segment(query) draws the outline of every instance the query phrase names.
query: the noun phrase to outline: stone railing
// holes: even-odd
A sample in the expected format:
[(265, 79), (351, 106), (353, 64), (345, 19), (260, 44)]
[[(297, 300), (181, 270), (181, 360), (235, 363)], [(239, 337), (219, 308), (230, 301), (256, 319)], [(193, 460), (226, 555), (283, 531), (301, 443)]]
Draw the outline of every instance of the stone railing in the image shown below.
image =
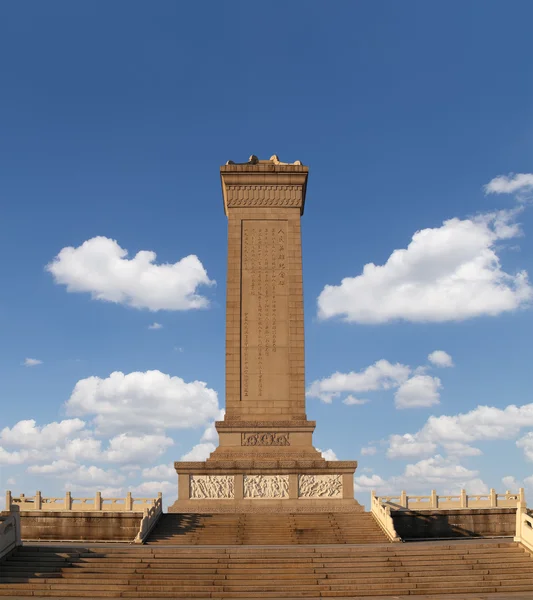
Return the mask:
[(160, 492), (152, 507), (144, 509), (139, 531), (134, 541), (136, 543), (142, 544), (155, 525), (162, 513), (162, 495)]
[(516, 534), (514, 540), (524, 546), (529, 552), (533, 552), (533, 516), (528, 510), (524, 499), (521, 499), (518, 503), (516, 514)]
[(15, 510), (6, 516), (0, 516), (0, 559), (9, 553), (17, 546), (21, 546), (20, 521), (20, 514)]
[(66, 492), (65, 497), (42, 497), (38, 490), (34, 496), (26, 496), (23, 494), (17, 497), (12, 496), (11, 491), (6, 491), (6, 511), (15, 508), (20, 511), (66, 511), (89, 512), (93, 511), (116, 512), (143, 512), (150, 509), (162, 498), (160, 493), (157, 499), (149, 498), (135, 498), (128, 492), (125, 498), (102, 498), (101, 493), (97, 491), (94, 497), (90, 498), (80, 498), (72, 497), (70, 492)]
[(377, 522), (388, 537), (393, 542), (400, 542), (401, 538), (397, 535), (391, 514), (391, 507), (384, 505), (376, 495), (373, 490), (371, 493), (371, 511)]
[(503, 494), (496, 493), (494, 489), (490, 490), (489, 494), (481, 495), (468, 495), (464, 489), (457, 495), (437, 495), (436, 491), (432, 490), (430, 496), (418, 495), (409, 495), (403, 490), (399, 496), (382, 496), (378, 498), (381, 504), (388, 506), (394, 510), (408, 509), (413, 510), (428, 510), (474, 508), (478, 509), (485, 508), (517, 508), (517, 502), (524, 501), (524, 491), (522, 487), (518, 493), (512, 493), (508, 491)]

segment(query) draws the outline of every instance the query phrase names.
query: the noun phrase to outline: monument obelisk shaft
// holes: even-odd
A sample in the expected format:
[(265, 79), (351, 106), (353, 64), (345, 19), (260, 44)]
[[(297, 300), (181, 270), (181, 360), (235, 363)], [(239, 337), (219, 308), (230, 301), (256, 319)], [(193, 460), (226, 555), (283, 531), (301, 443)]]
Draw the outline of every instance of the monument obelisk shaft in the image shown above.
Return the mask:
[(226, 420), (269, 421), (305, 420), (304, 336), (300, 217), (303, 211), (308, 168), (300, 165), (275, 165), (270, 160), (254, 164), (252, 174), (238, 170), (241, 165), (228, 165), (221, 170), (226, 213), (228, 218), (227, 326), (226, 334)]

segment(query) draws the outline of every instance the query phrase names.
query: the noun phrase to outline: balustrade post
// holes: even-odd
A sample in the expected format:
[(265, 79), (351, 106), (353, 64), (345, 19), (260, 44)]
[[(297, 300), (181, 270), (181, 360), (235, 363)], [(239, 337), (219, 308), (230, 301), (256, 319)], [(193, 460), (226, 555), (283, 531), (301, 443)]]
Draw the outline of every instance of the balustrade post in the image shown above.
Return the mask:
[(126, 498), (125, 501), (125, 510), (128, 511), (132, 511), (133, 507), (133, 502), (131, 492), (127, 492)]
[(12, 496), (11, 491), (7, 490), (6, 493), (5, 509), (8, 511), (12, 510), (11, 509), (12, 500)]
[(431, 498), (430, 502), (431, 508), (438, 508), (438, 499), (437, 495), (436, 490), (431, 490)]
[(497, 502), (496, 493), (495, 489), (492, 488), (491, 487), (489, 496), (490, 500), (490, 507), (493, 508), (497, 506)]
[(518, 505), (525, 508), (526, 506), (526, 502), (525, 497), (524, 488), (520, 488), (519, 491), (519, 496)]
[(41, 493), (40, 491), (36, 491), (35, 498), (35, 509), (37, 510), (41, 510), (42, 508), (42, 500)]
[(401, 491), (400, 500), (400, 505), (405, 508), (408, 508), (408, 503), (407, 505), (408, 500), (407, 499), (407, 495), (405, 490), (403, 490)]
[(102, 503), (101, 492), (99, 491), (97, 491), (95, 495), (94, 509), (98, 511), (101, 511), (102, 509)]
[(463, 508), (467, 508), (467, 496), (466, 491), (465, 489), (461, 489), (460, 494), (460, 507)]
[(64, 509), (69, 511), (72, 509), (72, 505), (71, 492), (69, 491), (67, 491), (65, 495), (64, 505)]

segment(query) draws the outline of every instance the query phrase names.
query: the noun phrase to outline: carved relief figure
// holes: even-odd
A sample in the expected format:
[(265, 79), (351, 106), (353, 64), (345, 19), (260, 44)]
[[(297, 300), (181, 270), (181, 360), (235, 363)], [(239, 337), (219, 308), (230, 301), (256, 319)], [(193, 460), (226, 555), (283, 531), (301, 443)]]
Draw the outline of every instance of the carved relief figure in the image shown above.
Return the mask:
[(233, 499), (235, 495), (234, 492), (234, 477), (225, 475), (218, 476), (214, 475), (190, 475), (190, 499)]
[(248, 475), (244, 477), (244, 498), (289, 498), (289, 475)]
[(342, 498), (342, 475), (299, 475), (299, 497), (306, 498)]

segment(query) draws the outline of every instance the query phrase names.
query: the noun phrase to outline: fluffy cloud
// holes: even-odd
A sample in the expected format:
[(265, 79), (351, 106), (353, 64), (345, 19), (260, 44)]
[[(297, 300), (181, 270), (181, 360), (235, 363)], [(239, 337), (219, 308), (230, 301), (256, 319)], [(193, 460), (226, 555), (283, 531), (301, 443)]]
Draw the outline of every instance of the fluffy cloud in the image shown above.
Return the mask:
[[(480, 450), (470, 446), (471, 442), (490, 440), (516, 438), (521, 429), (533, 426), (533, 404), (527, 404), (519, 407), (510, 405), (503, 409), (487, 406), (479, 406), (466, 413), (454, 415), (431, 416), (418, 432), (401, 436), (392, 434), (389, 438), (389, 446), (387, 454), (390, 458), (428, 454), (434, 450), (434, 444), (440, 445), (452, 455), (480, 455)], [(527, 452), (529, 447), (528, 436), (524, 436), (521, 447)]]
[(149, 468), (145, 468), (142, 472), (142, 476), (146, 478), (159, 479), (169, 479), (167, 480), (176, 479), (177, 482), (177, 475), (175, 469), (173, 465), (162, 464)]
[(428, 355), (428, 359), (434, 366), (444, 368), (453, 367), (453, 362), (452, 358), (449, 354), (444, 351), (440, 350), (436, 350)]
[(196, 292), (199, 285), (213, 285), (199, 259), (194, 255), (190, 255), (173, 264), (155, 264), (156, 254), (151, 251), (140, 251), (131, 259), (127, 259), (128, 251), (120, 247), (117, 241), (100, 236), (88, 240), (78, 247), (64, 247), (46, 268), (53, 276), (56, 283), (66, 285), (68, 292), (89, 292), (93, 299), (127, 305), (140, 309), (159, 310), (185, 310), (203, 308), (209, 305), (208, 300)]
[(377, 453), (377, 448), (374, 446), (369, 446), (361, 448), (361, 455), (365, 456), (369, 456), (374, 455)]
[(405, 466), (403, 474), (385, 479), (376, 474), (370, 476), (364, 475), (355, 477), (354, 488), (356, 492), (366, 492), (373, 490), (382, 495), (398, 495), (403, 489), (412, 494), (420, 493), (428, 495), (431, 489), (437, 489), (442, 494), (457, 494), (461, 488), (472, 494), (485, 493), (489, 490), (486, 485), (478, 476), (478, 472), (467, 468), (459, 464), (454, 460), (437, 455)]
[(134, 463), (149, 462), (166, 451), (173, 443), (172, 439), (163, 435), (147, 435), (135, 436), (122, 433), (116, 436), (109, 441), (109, 446), (104, 455), (105, 459), (110, 462), (123, 463)]
[(36, 449), (52, 448), (64, 441), (64, 439), (81, 430), (85, 427), (85, 422), (77, 418), (51, 423), (42, 427), (36, 426), (35, 420), (23, 420), (19, 422), (11, 428), (5, 427), (0, 433), (0, 443), (7, 446)]
[(25, 358), (23, 365), (27, 367), (31, 367), (39, 365), (43, 363), (43, 361), (38, 359), (30, 358)]
[(366, 264), (361, 275), (344, 278), (339, 285), (326, 285), (318, 299), (319, 318), (342, 317), (346, 322), (369, 323), (384, 323), (397, 320), (416, 322), (436, 322), (457, 321), (484, 315), (494, 316), (503, 312), (516, 310), (529, 304), (533, 296), (533, 291), (525, 271), (511, 274), (502, 270), (497, 252), (497, 243), (520, 235), (520, 228), (514, 221), (516, 211), (499, 211), (463, 220), (456, 218), (445, 221), (439, 228), (429, 228), (416, 232), (407, 248), (394, 250), (384, 265)]
[(527, 173), (520, 173), (516, 174), (510, 173), (508, 176), (502, 175), (492, 179), (484, 188), (487, 194), (520, 194), (533, 191), (533, 174)]
[(318, 448), (316, 448), (318, 452), (320, 452), (323, 458), (328, 461), (335, 461), (339, 460), (335, 453), (332, 449), (328, 449), (324, 451)]
[(95, 424), (101, 433), (112, 433), (129, 429), (135, 429), (163, 431), (165, 429), (180, 429), (199, 426), (216, 417), (219, 413), (217, 394), (203, 382), (197, 381), (187, 383), (179, 377), (173, 377), (156, 370), (154, 371), (125, 373), (115, 372), (106, 378), (91, 377), (78, 381), (66, 405), (67, 414), (75, 416), (95, 415)]
[(363, 399), (357, 398), (354, 396), (350, 394), (343, 401), (344, 404), (349, 405), (363, 405), (369, 402), (369, 400), (367, 399)]
[(522, 437), (516, 442), (516, 446), (522, 449), (527, 460), (533, 461), (533, 432), (529, 432)]
[(74, 489), (76, 485), (88, 487), (102, 485), (114, 485), (125, 481), (125, 477), (112, 470), (106, 470), (93, 465), (91, 466), (81, 465), (68, 473), (69, 481), (65, 485), (65, 489)]
[(28, 467), (27, 472), (32, 474), (47, 475), (51, 475), (62, 474), (66, 473), (71, 472), (76, 469), (77, 465), (73, 462), (64, 460), (63, 459), (59, 459), (54, 461), (50, 464), (42, 465), (32, 465)]
[(148, 329), (152, 330), (156, 330), (164, 328), (163, 327), (163, 325), (157, 322), (155, 322), (148, 326)]
[(187, 453), (183, 455), (180, 460), (183, 461), (205, 461), (209, 456), (216, 448), (216, 446), (209, 442), (204, 442), (196, 445)]
[(405, 469), (404, 477), (419, 481), (424, 481), (431, 484), (442, 484), (449, 483), (451, 480), (464, 482), (472, 479), (477, 475), (477, 471), (473, 471), (439, 455), (426, 459), (420, 461), (415, 464), (408, 464)]
[(390, 458), (409, 458), (432, 453), (436, 450), (437, 446), (436, 444), (430, 441), (419, 441), (415, 435), (408, 434), (400, 435), (394, 434), (389, 437), (389, 446), (387, 452), (387, 456)]
[(395, 394), (395, 406), (400, 409), (426, 407), (432, 406), (440, 402), (438, 389), (442, 386), (439, 378), (426, 375), (416, 375), (401, 384)]
[(392, 364), (386, 360), (380, 360), (359, 373), (351, 372), (346, 374), (337, 372), (327, 378), (315, 381), (310, 385), (306, 396), (319, 398), (326, 403), (330, 403), (343, 392), (354, 392), (354, 393), (389, 389), (398, 386), (408, 378), (411, 370), (408, 366), (398, 363)]

